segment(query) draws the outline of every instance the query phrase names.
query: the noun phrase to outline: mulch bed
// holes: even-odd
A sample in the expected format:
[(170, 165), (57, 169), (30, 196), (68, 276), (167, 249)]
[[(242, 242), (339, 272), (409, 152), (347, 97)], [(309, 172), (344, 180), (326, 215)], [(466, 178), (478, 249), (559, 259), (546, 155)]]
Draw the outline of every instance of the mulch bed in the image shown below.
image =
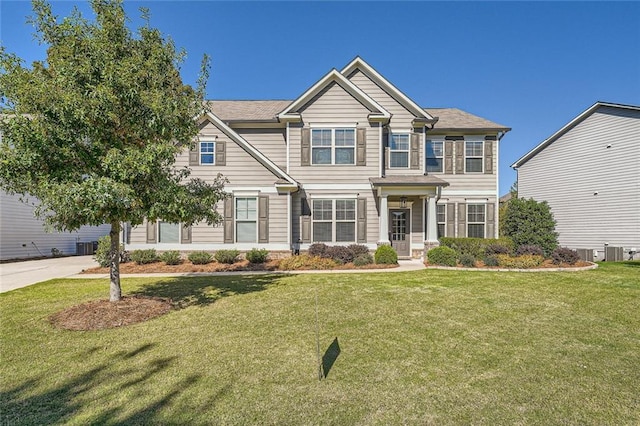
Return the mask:
[(128, 296), (115, 303), (105, 300), (93, 301), (74, 306), (52, 315), (49, 318), (50, 323), (55, 327), (68, 330), (83, 331), (109, 329), (143, 322), (167, 313), (174, 308), (171, 300), (162, 298), (135, 296)]
[[(552, 269), (565, 268), (569, 269), (574, 268), (580, 268), (590, 266), (593, 264), (588, 262), (583, 261), (579, 261), (572, 265), (566, 263), (556, 264), (551, 260), (547, 259), (542, 264), (530, 269)], [(477, 261), (475, 267), (475, 268), (490, 269), (507, 269), (499, 266), (487, 266), (481, 261)], [(427, 262), (425, 266), (437, 266), (439, 265), (430, 264)], [(465, 268), (464, 266), (459, 264), (456, 268)], [(528, 269), (521, 269), (526, 271)]]

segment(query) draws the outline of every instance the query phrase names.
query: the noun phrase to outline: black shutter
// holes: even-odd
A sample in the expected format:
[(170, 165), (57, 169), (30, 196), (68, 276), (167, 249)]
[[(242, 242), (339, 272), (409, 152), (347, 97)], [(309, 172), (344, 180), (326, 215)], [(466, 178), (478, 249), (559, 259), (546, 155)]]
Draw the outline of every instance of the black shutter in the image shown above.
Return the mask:
[(311, 243), (311, 210), (307, 199), (302, 197), (301, 202), (301, 239), (303, 243)]
[(196, 142), (194, 148), (189, 150), (189, 165), (192, 166), (198, 166), (199, 164), (199, 154), (200, 142)]
[(458, 203), (458, 230), (457, 237), (459, 238), (463, 238), (467, 236), (466, 221), (466, 204), (464, 203)]
[(146, 242), (149, 244), (155, 244), (157, 241), (157, 235), (156, 231), (157, 227), (156, 221), (149, 221), (148, 219), (146, 229)]
[(363, 197), (357, 199), (357, 243), (367, 243), (367, 199)]
[(453, 141), (448, 140), (444, 142), (444, 174), (453, 174)]
[(181, 234), (181, 243), (184, 244), (190, 244), (192, 241), (192, 228), (193, 227), (189, 226), (182, 225)]
[(269, 243), (269, 195), (262, 195), (257, 199), (259, 200), (258, 211), (258, 243)]
[(226, 142), (222, 141), (216, 141), (215, 146), (215, 165), (220, 166), (225, 166), (226, 164)]
[(356, 166), (366, 166), (366, 128), (358, 128), (357, 131), (356, 154)]
[(484, 174), (493, 174), (493, 141), (489, 140), (484, 140)]
[(455, 203), (447, 203), (446, 208), (446, 237), (455, 237)]
[(495, 203), (490, 203), (486, 205), (486, 216), (485, 220), (487, 228), (485, 236), (488, 238), (495, 238)]
[(311, 156), (310, 133), (310, 128), (301, 128), (301, 166), (309, 166), (311, 163)]
[(419, 153), (420, 149), (420, 134), (416, 133), (411, 133), (410, 138), (410, 169), (420, 169), (420, 158)]
[(232, 196), (224, 200), (224, 214), (223, 212), (224, 220), (224, 243), (234, 243), (234, 219), (233, 206), (234, 200)]
[(455, 165), (455, 170), (456, 174), (464, 174), (464, 163), (465, 159), (464, 152), (465, 144), (463, 140), (456, 141)]

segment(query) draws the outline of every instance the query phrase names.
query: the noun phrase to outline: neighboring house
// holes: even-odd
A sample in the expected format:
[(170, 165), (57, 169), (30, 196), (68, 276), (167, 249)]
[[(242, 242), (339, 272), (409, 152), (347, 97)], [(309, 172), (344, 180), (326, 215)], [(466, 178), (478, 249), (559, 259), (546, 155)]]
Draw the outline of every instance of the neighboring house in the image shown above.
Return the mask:
[[(32, 204), (21, 202), (19, 195), (10, 195), (0, 190), (0, 260), (48, 256), (52, 255), (52, 249), (56, 249), (63, 254), (76, 254), (77, 243), (90, 243), (98, 240), (98, 238), (109, 233), (110, 225), (95, 227), (84, 226), (74, 232), (46, 232), (43, 221), (34, 217), (34, 208)], [(31, 201), (38, 201), (32, 198)]]
[(304, 250), (315, 241), (333, 244), (365, 244), (373, 250), (380, 244), (392, 244), (401, 256), (422, 256), (425, 248), (438, 244), (438, 236), (494, 238), (497, 234), (498, 171), (498, 144), (509, 128), (456, 109), (421, 108), (358, 56), (341, 71), (333, 69), (293, 101), (209, 101), (210, 110), (200, 118), (201, 130), (196, 150), (177, 157), (176, 167), (191, 166), (193, 176), (208, 179), (221, 173), (230, 180), (225, 189), (234, 196), (216, 207), (224, 214), (224, 224), (218, 227), (196, 224), (189, 228), (161, 221), (147, 223), (129, 230), (126, 238), (130, 249), (155, 248), (159, 250), (215, 250), (225, 248), (250, 249), (257, 246), (274, 251)]
[(559, 245), (577, 249), (589, 249), (597, 252), (598, 258), (602, 260), (605, 245), (624, 248), (624, 259), (628, 259), (629, 251), (640, 249), (640, 106), (623, 105), (603, 102), (597, 102), (521, 158), (512, 165), (518, 172), (518, 197), (548, 202), (557, 223), (556, 230), (559, 234)]

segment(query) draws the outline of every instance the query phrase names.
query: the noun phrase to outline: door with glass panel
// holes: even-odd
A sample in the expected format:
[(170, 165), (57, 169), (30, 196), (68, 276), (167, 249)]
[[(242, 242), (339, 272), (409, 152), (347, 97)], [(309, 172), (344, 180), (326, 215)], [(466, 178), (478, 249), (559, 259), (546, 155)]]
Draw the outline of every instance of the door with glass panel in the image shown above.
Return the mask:
[(389, 221), (390, 239), (392, 247), (394, 248), (399, 256), (410, 256), (410, 242), (409, 219), (409, 209), (391, 209), (389, 212)]

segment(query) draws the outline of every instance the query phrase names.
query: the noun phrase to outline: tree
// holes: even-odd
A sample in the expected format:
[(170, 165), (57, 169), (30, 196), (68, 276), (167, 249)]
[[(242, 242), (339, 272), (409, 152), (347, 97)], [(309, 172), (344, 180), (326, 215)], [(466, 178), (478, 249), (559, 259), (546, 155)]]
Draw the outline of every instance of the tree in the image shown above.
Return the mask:
[(557, 237), (558, 235), (555, 231), (555, 227), (556, 223), (550, 208), (547, 202), (538, 202), (533, 199), (512, 198), (506, 205), (505, 217), (502, 223), (502, 228), (505, 236), (511, 238), (517, 247), (524, 245), (537, 245), (543, 249), (545, 256), (549, 256), (558, 245)]
[(76, 10), (60, 22), (45, 0), (33, 0), (33, 18), (37, 39), (48, 46), (46, 61), (36, 61), (27, 69), (20, 58), (0, 47), (0, 94), (2, 98), (0, 187), (8, 192), (34, 196), (41, 201), (35, 212), (53, 229), (70, 232), (84, 225), (110, 224), (110, 301), (121, 299), (118, 247), (121, 223), (141, 224), (145, 217), (189, 225), (196, 222), (219, 223), (222, 219), (213, 207), (224, 196), (224, 178), (220, 175), (211, 183), (189, 177), (190, 169), (175, 167), (175, 156), (197, 141), (198, 125), (194, 118), (203, 112), (203, 99), (209, 64), (205, 55), (197, 89), (183, 83), (178, 70), (186, 54), (176, 50), (172, 41), (163, 37), (159, 30), (150, 27), (148, 10), (140, 9), (145, 23), (134, 35), (128, 28), (122, 0), (91, 0), (95, 21), (88, 21)]

